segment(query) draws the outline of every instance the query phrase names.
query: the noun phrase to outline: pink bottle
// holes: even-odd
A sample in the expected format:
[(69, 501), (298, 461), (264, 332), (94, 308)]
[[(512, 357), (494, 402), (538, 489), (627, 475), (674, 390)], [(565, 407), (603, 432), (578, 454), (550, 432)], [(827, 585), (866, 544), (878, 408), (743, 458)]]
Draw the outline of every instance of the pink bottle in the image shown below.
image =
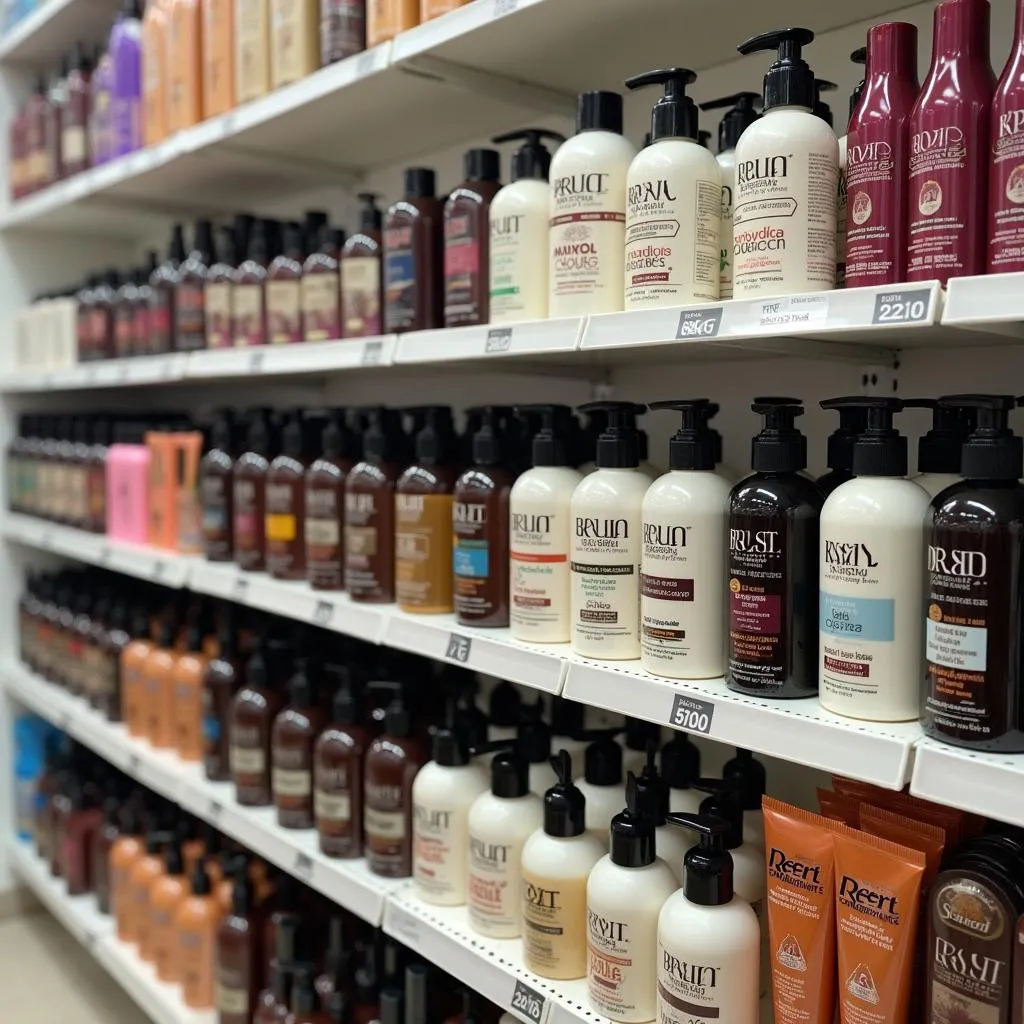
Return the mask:
[(907, 281), (938, 279), (945, 285), (949, 278), (984, 273), (986, 261), (986, 220), (979, 213), (987, 208), (989, 114), (994, 86), (989, 54), (990, 10), (988, 0), (944, 0), (935, 8), (932, 64), (925, 84), (910, 119), (910, 177)]
[(149, 509), (149, 450), (144, 442), (146, 427), (138, 423), (117, 424), (115, 431), (115, 443), (109, 446), (106, 467), (107, 493), (107, 533), (112, 539), (142, 545), (148, 543)]
[(1024, 0), (1017, 0), (1013, 49), (996, 87), (991, 113), (988, 225), (987, 269), (989, 273), (1024, 271)]
[(905, 280), (906, 265), (909, 122), (919, 91), (916, 62), (918, 29), (911, 24), (896, 22), (874, 25), (868, 32), (864, 90), (850, 121), (847, 137), (847, 185), (848, 195), (846, 269), (847, 287), (893, 284)]

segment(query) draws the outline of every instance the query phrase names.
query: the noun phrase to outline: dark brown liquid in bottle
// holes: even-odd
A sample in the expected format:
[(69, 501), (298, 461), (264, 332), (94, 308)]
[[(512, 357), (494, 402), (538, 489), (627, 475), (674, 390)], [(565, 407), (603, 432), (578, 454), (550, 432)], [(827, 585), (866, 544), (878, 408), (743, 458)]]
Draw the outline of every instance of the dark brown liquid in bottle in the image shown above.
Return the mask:
[(231, 452), (231, 424), (223, 418), (214, 425), (213, 446), (202, 458), (199, 470), (199, 487), (202, 510), (202, 524), (206, 559), (215, 562), (227, 562), (232, 560), (234, 553), (234, 492), (233, 479), (234, 459)]
[(281, 658), (257, 652), (250, 660), (247, 669), (247, 681), (233, 701), (231, 723), (231, 768), (238, 803), (247, 806), (266, 806), (272, 804), (271, 769), (271, 735), (273, 722), (282, 704), (282, 696), (272, 668)]
[(289, 684), (289, 703), (275, 719), (272, 736), (273, 775), (272, 782), (278, 822), (283, 828), (308, 829), (314, 827), (313, 796), (313, 746), (323, 722), (323, 713), (314, 703), (312, 682), (309, 677), (310, 667), (301, 665)]
[(397, 463), (385, 462), (376, 465), (365, 461), (353, 467), (345, 483), (345, 588), (353, 600), (368, 603), (392, 603), (394, 598), (394, 490), (401, 468)]
[(305, 523), (305, 474), (309, 459), (305, 449), (304, 436), (307, 431), (300, 413), (296, 413), (284, 430), (284, 452), (271, 463), (266, 476), (265, 503), (266, 568), (275, 579), (300, 580), (306, 577)]
[(204, 770), (207, 778), (216, 781), (227, 781), (231, 779), (230, 760), (230, 726), (233, 703), (241, 678), (240, 667), (236, 652), (236, 640), (233, 621), (229, 620), (220, 634), (219, 653), (207, 663), (203, 684), (202, 704), (203, 710), (202, 730)]
[(370, 731), (363, 726), (347, 720), (352, 716), (345, 714), (345, 721), (336, 721), (326, 727), (317, 740), (314, 749), (314, 798), (316, 825), (320, 839), (320, 849), (327, 856), (339, 858), (354, 858), (363, 855), (363, 764), (367, 745), (370, 741)]

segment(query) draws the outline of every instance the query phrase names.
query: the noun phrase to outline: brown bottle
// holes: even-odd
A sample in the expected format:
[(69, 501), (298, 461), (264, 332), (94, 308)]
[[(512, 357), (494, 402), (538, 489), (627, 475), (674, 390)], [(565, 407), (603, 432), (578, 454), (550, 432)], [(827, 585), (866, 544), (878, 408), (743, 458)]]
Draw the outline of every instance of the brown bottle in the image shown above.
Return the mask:
[(153, 289), (151, 282), (159, 266), (158, 256), (155, 250), (149, 250), (146, 266), (141, 268), (136, 284), (133, 319), (131, 356), (147, 354), (151, 351), (150, 328), (153, 317), (152, 311)]
[(384, 333), (397, 333), (441, 327), (443, 323), (442, 225), (443, 205), (437, 197), (434, 170), (414, 166), (405, 170), (405, 197), (389, 207), (384, 224), (384, 261), (385, 273)]
[(311, 964), (298, 964), (295, 968), (291, 1002), (290, 1007), (291, 1011), (287, 1017), (288, 1024), (331, 1024), (330, 1018), (326, 1011), (320, 1009), (320, 1002), (315, 986), (316, 968)]
[(118, 358), (124, 358), (133, 355), (133, 338), (135, 307), (139, 285), (143, 271), (137, 268), (126, 274), (118, 289), (113, 309), (114, 355)]
[(266, 988), (260, 991), (251, 1024), (284, 1024), (287, 1018), (293, 972), (291, 964), (280, 963), (275, 958), (268, 971), (268, 983)]
[(60, 874), (65, 880), (67, 894), (71, 896), (83, 895), (93, 889), (93, 864), (92, 857), (95, 833), (102, 827), (104, 815), (101, 809), (95, 806), (85, 788), (72, 778), (66, 788), (65, 797), (56, 820), (55, 834), (60, 864)]
[(305, 553), (308, 581), (313, 589), (338, 591), (344, 589), (344, 547), (345, 507), (344, 492), (346, 477), (360, 456), (360, 440), (348, 427), (342, 414), (335, 413), (322, 432), (320, 442), (321, 456), (313, 461), (305, 475)]
[(129, 616), (127, 598), (122, 594), (114, 599), (107, 624), (98, 637), (99, 657), (97, 667), (97, 683), (96, 706), (110, 722), (120, 722), (122, 718), (122, 654), (133, 638), (127, 628)]
[(301, 410), (293, 410), (282, 432), (282, 451), (271, 463), (266, 474), (265, 493), (265, 507), (266, 569), (275, 579), (300, 580), (306, 577), (305, 544), (305, 472), (311, 460), (309, 438), (315, 427), (314, 423), (306, 421)]
[(234, 560), (239, 567), (248, 571), (264, 571), (265, 557), (266, 475), (273, 457), (277, 454), (278, 432), (268, 413), (260, 411), (253, 414), (248, 426), (246, 449), (235, 462), (233, 474)]
[(289, 829), (309, 829), (314, 827), (313, 798), (313, 747), (323, 723), (323, 715), (315, 700), (315, 683), (318, 665), (300, 657), (288, 684), (288, 701), (274, 720), (271, 742), (272, 758), (272, 789), (278, 824)]
[(303, 251), (302, 228), (297, 222), (286, 222), (283, 231), (283, 252), (272, 260), (267, 269), (266, 294), (266, 312), (268, 337), (271, 344), (291, 344), (303, 341), (302, 318), (302, 291), (301, 282), (305, 255)]
[(364, 838), (368, 868), (382, 877), (403, 878), (411, 875), (412, 829), (412, 787), (414, 779), (425, 759), (423, 749), (418, 739), (414, 738), (412, 717), (404, 702), (400, 684), (394, 683), (388, 687), (394, 694), (387, 708), (383, 734), (372, 741), (367, 751), (364, 768)]
[(323, 969), (317, 976), (315, 982), (316, 991), (322, 1006), (326, 1007), (329, 1001), (336, 993), (348, 1000), (352, 993), (353, 955), (345, 936), (345, 919), (340, 913), (332, 913), (328, 925), (328, 944), (323, 960)]
[(235, 270), (239, 261), (238, 255), (245, 247), (238, 241), (248, 230), (250, 221), (236, 219), (235, 227), (221, 227), (218, 231), (214, 261), (206, 275), (204, 289), (204, 311), (207, 348), (220, 349), (233, 347), (232, 304)]
[(210, 447), (201, 460), (199, 470), (199, 488), (202, 511), (202, 525), (206, 560), (216, 562), (230, 562), (233, 557), (233, 528), (234, 522), (233, 475), (236, 431), (230, 411), (224, 411), (217, 418), (212, 426)]
[(117, 271), (110, 269), (106, 273), (92, 292), (91, 321), (90, 333), (93, 359), (112, 359), (117, 354), (115, 341), (114, 312), (120, 285), (120, 277)]
[(202, 730), (204, 771), (207, 778), (214, 781), (227, 781), (231, 780), (230, 759), (230, 732), (229, 725), (234, 697), (241, 683), (241, 673), (236, 620), (232, 610), (234, 605), (229, 605), (225, 611), (218, 633), (217, 655), (208, 662), (204, 679), (202, 701), (203, 711)]
[(247, 257), (237, 268), (234, 275), (232, 294), (232, 322), (235, 347), (252, 347), (267, 344), (267, 321), (265, 288), (269, 258), (270, 236), (275, 230), (274, 222), (261, 219), (255, 222), (249, 235)]
[(383, 407), (368, 409), (369, 426), (364, 435), (364, 459), (352, 468), (345, 482), (345, 588), (354, 602), (391, 603), (394, 599), (394, 487), (402, 469), (406, 444), (398, 413)]
[(450, 613), (453, 609), (452, 568), (452, 494), (457, 475), (458, 441), (455, 432), (450, 408), (446, 406), (425, 406), (411, 411), (423, 418), (424, 424), (415, 439), (416, 462), (404, 472), (397, 482), (395, 500), (395, 588), (397, 604), (405, 611), (427, 614)]
[(246, 682), (232, 701), (230, 749), (231, 770), (238, 803), (247, 806), (269, 806), (272, 802), (270, 759), (270, 744), (272, 724), (281, 706), (281, 695), (278, 687), (283, 651), (281, 642), (272, 640), (254, 652), (246, 666)]
[(500, 155), (496, 150), (475, 148), (465, 152), (464, 161), (466, 180), (451, 192), (444, 207), (444, 319), (446, 327), (485, 324), (489, 321), (489, 250), (490, 234), (489, 211), (491, 201), (500, 188)]
[(344, 240), (344, 232), (324, 224), (320, 227), (317, 249), (308, 256), (302, 267), (301, 294), (301, 307), (303, 340), (309, 342), (341, 339), (341, 306), (338, 259)]
[(375, 336), (382, 333), (383, 285), (382, 258), (382, 214), (375, 204), (376, 196), (372, 193), (359, 193), (358, 198), (364, 204), (360, 214), (360, 230), (346, 241), (340, 255), (340, 276), (342, 323), (342, 336), (347, 339)]
[(248, 877), (248, 859), (240, 858), (236, 863), (232, 888), (230, 912), (219, 923), (216, 942), (217, 982), (217, 1008), (219, 1012), (219, 1024), (251, 1024), (259, 992), (263, 958), (262, 943), (262, 918), (256, 906), (252, 882)]
[(104, 914), (110, 914), (112, 909), (111, 892), (111, 850), (120, 836), (121, 799), (115, 796), (106, 798), (103, 804), (104, 821), (93, 835), (92, 860), (93, 888), (96, 896), (98, 909)]
[(175, 308), (176, 325), (174, 334), (175, 348), (179, 351), (190, 351), (201, 350), (207, 348), (205, 305), (205, 293), (206, 279), (212, 258), (212, 228), (209, 220), (202, 219), (195, 221), (193, 247), (188, 256), (179, 266)]
[(111, 433), (110, 420), (99, 417), (92, 420), (92, 441), (86, 461), (87, 499), (88, 517), (86, 527), (90, 532), (105, 533), (107, 524), (106, 505), (106, 463)]
[(149, 333), (147, 352), (151, 354), (171, 353), (176, 348), (175, 335), (176, 320), (175, 305), (179, 266), (185, 259), (183, 232), (181, 224), (175, 224), (167, 258), (150, 276), (148, 329)]
[(501, 407), (488, 406), (478, 410), (482, 424), (472, 437), (472, 454), (474, 465), (463, 473), (455, 484), (453, 511), (454, 551), (454, 602), (458, 624), (488, 627), (506, 627), (509, 619), (509, 493), (517, 475), (510, 466), (512, 457), (502, 423), (510, 411)]

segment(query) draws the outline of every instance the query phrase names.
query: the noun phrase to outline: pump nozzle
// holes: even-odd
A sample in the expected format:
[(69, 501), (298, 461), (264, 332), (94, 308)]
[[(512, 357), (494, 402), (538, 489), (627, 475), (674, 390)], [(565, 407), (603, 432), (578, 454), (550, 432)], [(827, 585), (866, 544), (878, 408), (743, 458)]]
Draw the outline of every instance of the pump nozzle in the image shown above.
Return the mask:
[(929, 430), (919, 438), (918, 447), (917, 469), (919, 473), (959, 474), (961, 470), (961, 449), (969, 431), (966, 426), (964, 408), (946, 400), (922, 398), (904, 400), (904, 408), (923, 408), (932, 411), (932, 424)]
[(579, 412), (587, 413), (604, 412), (608, 418), (597, 440), (596, 461), (598, 468), (636, 468), (639, 464), (639, 444), (637, 434), (636, 417), (646, 411), (646, 406), (630, 402), (607, 401), (588, 403), (577, 407)]
[(670, 400), (650, 403), (648, 408), (652, 411), (667, 409), (681, 412), (682, 424), (669, 441), (669, 465), (671, 470), (696, 471), (714, 470), (715, 464), (716, 446), (712, 431), (708, 428), (710, 401), (704, 398), (685, 400)]
[(719, 124), (718, 135), (718, 154), (734, 149), (743, 132), (761, 116), (755, 108), (761, 105), (761, 95), (754, 92), (741, 92), (701, 103), (700, 110), (704, 111), (732, 107), (723, 117)]
[(850, 396), (821, 401), (822, 409), (859, 408), (865, 410), (867, 421), (864, 429), (853, 444), (852, 471), (855, 476), (875, 476), (898, 477), (907, 475), (907, 440), (893, 428), (893, 417), (905, 407), (901, 399), (885, 396)]
[(376, 206), (377, 194), (369, 192), (362, 192), (357, 194), (357, 198), (362, 205), (360, 212), (360, 230), (364, 232), (379, 232), (382, 227), (382, 213)]
[(696, 141), (698, 137), (698, 116), (696, 104), (686, 93), (686, 88), (697, 80), (697, 74), (688, 68), (671, 68), (652, 71), (634, 76), (626, 80), (624, 84), (631, 90), (653, 85), (664, 85), (664, 95), (657, 101), (652, 111), (652, 124), (651, 137), (652, 143), (664, 138), (686, 138)]
[(549, 404), (527, 404), (515, 406), (516, 415), (539, 415), (541, 423), (540, 429), (534, 434), (531, 442), (533, 466), (565, 466), (569, 465), (566, 441), (566, 435), (572, 410), (568, 406)]
[(613, 817), (610, 826), (610, 856), (613, 863), (627, 868), (638, 868), (653, 863), (656, 857), (654, 821), (640, 808), (636, 776), (630, 771), (625, 787), (626, 805), (624, 810)]
[(821, 93), (826, 92), (834, 91), (838, 89), (837, 84), (827, 80), (815, 78), (814, 82), (815, 90), (815, 100), (813, 109), (813, 113), (825, 121), (832, 128), (834, 120), (831, 108), (821, 98)]
[(512, 159), (511, 181), (515, 182), (522, 179), (548, 181), (551, 159), (551, 153), (541, 140), (546, 138), (561, 143), (565, 141), (565, 136), (560, 133), (541, 128), (528, 128), (495, 135), (491, 140), (495, 145), (522, 139), (525, 143), (514, 152)]
[(725, 839), (731, 828), (730, 823), (723, 818), (707, 814), (672, 813), (667, 816), (667, 823), (697, 832), (700, 837), (699, 845), (692, 848), (686, 853), (684, 860), (684, 892), (687, 900), (698, 905), (713, 906), (727, 903), (733, 898), (733, 864), (732, 857), (725, 848)]
[(762, 33), (749, 39), (736, 48), (743, 55), (772, 50), (777, 50), (777, 58), (764, 77), (763, 108), (765, 112), (777, 106), (799, 106), (812, 110), (815, 97), (814, 76), (807, 62), (802, 59), (802, 48), (814, 41), (814, 32), (805, 28), (790, 27)]
[(853, 445), (856, 439), (867, 425), (867, 412), (862, 406), (850, 404), (827, 406), (822, 403), (822, 408), (833, 408), (839, 412), (840, 420), (839, 427), (829, 435), (827, 443), (827, 464), (830, 470), (852, 472)]
[(583, 834), (585, 830), (585, 799), (583, 793), (573, 784), (572, 761), (568, 751), (562, 749), (555, 755), (549, 758), (549, 762), (559, 781), (545, 792), (543, 803), (544, 807), (543, 827), (546, 834), (563, 838), (569, 838)]
[(806, 439), (795, 426), (795, 420), (805, 412), (798, 399), (774, 396), (756, 397), (750, 408), (764, 417), (763, 429), (752, 439), (751, 467), (757, 472), (798, 472), (806, 467)]
[(1024, 452), (1021, 439), (1011, 432), (1008, 421), (1010, 411), (1024, 401), (1009, 395), (966, 394), (949, 396), (940, 399), (940, 404), (957, 406), (977, 411), (977, 425), (967, 438), (962, 449), (961, 472), (966, 479), (978, 479), (1014, 480), (1021, 477)]

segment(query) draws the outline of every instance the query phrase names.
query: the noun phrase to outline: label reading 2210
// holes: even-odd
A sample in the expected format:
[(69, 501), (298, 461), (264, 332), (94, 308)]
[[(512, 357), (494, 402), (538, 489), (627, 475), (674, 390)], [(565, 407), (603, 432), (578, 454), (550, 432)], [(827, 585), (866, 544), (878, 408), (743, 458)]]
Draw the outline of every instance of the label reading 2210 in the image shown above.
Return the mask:
[(534, 1024), (540, 1024), (544, 1015), (545, 999), (542, 995), (518, 979), (513, 992), (510, 1009)]
[(872, 320), (872, 325), (888, 325), (921, 322), (926, 320), (930, 304), (931, 289), (905, 289), (897, 291), (876, 294)]
[(710, 735), (715, 708), (714, 703), (693, 697), (677, 694), (675, 696), (669, 720), (671, 726), (687, 731), (706, 735)]

